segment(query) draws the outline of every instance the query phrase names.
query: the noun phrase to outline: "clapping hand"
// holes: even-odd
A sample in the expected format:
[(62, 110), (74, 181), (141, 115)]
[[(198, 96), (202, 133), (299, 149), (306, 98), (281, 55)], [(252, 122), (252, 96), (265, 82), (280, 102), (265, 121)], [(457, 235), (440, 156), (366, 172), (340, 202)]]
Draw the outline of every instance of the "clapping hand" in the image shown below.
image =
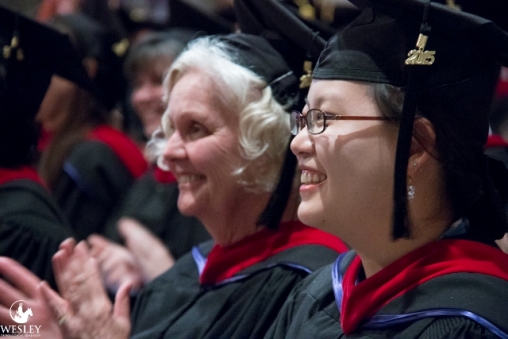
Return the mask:
[[(63, 338), (62, 333), (55, 320), (53, 314), (42, 293), (42, 285), (45, 284), (46, 288), (51, 290), (48, 284), (42, 281), (30, 271), (16, 261), (6, 257), (0, 257), (0, 276), (4, 277), (0, 281), (0, 324), (5, 326), (16, 325), (24, 325), (34, 331), (43, 338)], [(12, 317), (11, 306), (18, 300), (23, 300), (23, 310), (31, 309), (31, 315), (28, 319), (26, 324), (20, 324), (14, 321)]]
[(15, 325), (10, 309), (14, 302), (23, 299), (26, 308), (31, 308), (33, 316), (29, 319), (30, 323), (41, 327), (37, 329), (43, 338), (90, 338), (123, 339), (128, 338), (130, 330), (129, 309), (129, 298), (130, 284), (123, 284), (117, 292), (114, 306), (109, 299), (102, 282), (97, 262), (90, 254), (86, 242), (80, 242), (77, 246), (73, 239), (67, 239), (60, 246), (60, 250), (53, 256), (53, 268), (60, 295), (26, 268), (10, 258), (0, 257), (0, 274), (3, 278), (0, 282), (0, 325)]
[(65, 338), (88, 338), (121, 339), (128, 338), (130, 330), (129, 307), (129, 296), (130, 284), (125, 284), (120, 287), (117, 293), (114, 306), (110, 301), (104, 288), (96, 260), (90, 255), (87, 244), (83, 242), (76, 244), (73, 239), (67, 239), (60, 246), (60, 250), (53, 256), (53, 266), (56, 280), (61, 296), (52, 291), (46, 283), (41, 286), (41, 290), (54, 316), (61, 328)]

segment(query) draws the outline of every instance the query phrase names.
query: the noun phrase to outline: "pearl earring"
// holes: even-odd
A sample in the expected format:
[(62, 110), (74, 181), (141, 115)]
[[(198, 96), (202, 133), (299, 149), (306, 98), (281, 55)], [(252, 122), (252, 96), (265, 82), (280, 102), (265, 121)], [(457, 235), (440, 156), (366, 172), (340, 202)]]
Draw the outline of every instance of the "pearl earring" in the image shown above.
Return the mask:
[(409, 185), (407, 187), (407, 198), (409, 201), (414, 199), (415, 195), (415, 188), (412, 184), (411, 186), (411, 179), (409, 179)]

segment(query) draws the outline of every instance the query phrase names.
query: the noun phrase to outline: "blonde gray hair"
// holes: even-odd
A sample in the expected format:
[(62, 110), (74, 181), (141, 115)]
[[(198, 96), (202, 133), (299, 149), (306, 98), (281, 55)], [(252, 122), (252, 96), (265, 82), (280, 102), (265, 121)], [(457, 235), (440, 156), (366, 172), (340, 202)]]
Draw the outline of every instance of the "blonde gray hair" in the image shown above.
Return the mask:
[[(270, 86), (258, 75), (237, 63), (227, 44), (218, 37), (204, 37), (193, 41), (181, 55), (175, 60), (164, 79), (165, 97), (166, 103), (175, 84), (188, 72), (197, 70), (210, 76), (217, 84), (217, 97), (225, 107), (238, 114), (239, 120), (239, 151), (245, 162), (231, 174), (235, 178), (250, 191), (257, 192), (271, 192), (278, 180), (279, 173), (286, 151), (290, 136), (289, 127), (289, 117), (285, 108), (274, 99)], [(161, 165), (160, 153), (166, 142), (154, 135), (148, 146), (158, 157)], [(162, 128), (168, 138), (168, 116), (170, 112), (166, 111), (162, 119)]]

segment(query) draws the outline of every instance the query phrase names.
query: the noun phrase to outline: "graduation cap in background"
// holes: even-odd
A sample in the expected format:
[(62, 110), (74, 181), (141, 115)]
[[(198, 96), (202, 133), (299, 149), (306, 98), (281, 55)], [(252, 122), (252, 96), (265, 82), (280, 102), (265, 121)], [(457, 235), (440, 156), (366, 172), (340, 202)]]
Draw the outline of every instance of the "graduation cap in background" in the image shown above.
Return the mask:
[(92, 58), (97, 61), (97, 69), (95, 75), (89, 78), (86, 85), (81, 82), (76, 82), (79, 86), (89, 90), (102, 105), (106, 110), (111, 110), (118, 101), (124, 91), (123, 64), (123, 56), (116, 53), (113, 47), (118, 38), (116, 34), (105, 27), (100, 23), (89, 16), (81, 13), (76, 14), (58, 15), (53, 17), (47, 21), (48, 25), (57, 29), (64, 33), (68, 34), (78, 55), (80, 62), (84, 61), (87, 58)]
[[(313, 29), (301, 18), (284, 3), (276, 0), (235, 0), (234, 5), (238, 25), (241, 32), (264, 37), (282, 56), (286, 61), (299, 81), (299, 89), (294, 93), (295, 103), (288, 111), (303, 107), (307, 91), (310, 84), (312, 67), (326, 43), (321, 31)], [(280, 172), (279, 181), (266, 208), (258, 220), (258, 224), (265, 225), (270, 228), (276, 228), (280, 221), (288, 200), (291, 190), (296, 167), (296, 158), (288, 147), (283, 165)]]
[(85, 88), (89, 85), (88, 78), (67, 36), (10, 10), (0, 6), (0, 45), (2, 54), (0, 56), (0, 155), (4, 164), (10, 162), (14, 165), (21, 163), (30, 157), (30, 152), (37, 142), (37, 132), (34, 128), (34, 118), (45, 95), (53, 74), (57, 74), (72, 81), (82, 83)]
[(215, 13), (205, 11), (181, 0), (160, 0), (156, 1), (140, 0), (120, 0), (119, 15), (124, 25), (128, 31), (133, 32), (144, 29), (159, 30), (163, 30), (169, 28), (184, 28), (203, 31), (208, 35), (219, 34), (226, 34), (234, 32), (234, 23)]
[(328, 39), (346, 26), (360, 13), (359, 9), (347, 0), (322, 1), (320, 0), (280, 0), (278, 1), (286, 7), (305, 22), (311, 29), (319, 31), (321, 36), (326, 40)]
[(450, 7), (459, 10), (480, 16), (492, 21), (501, 28), (506, 31), (508, 31), (508, 1), (504, 0), (439, 0), (438, 2), (445, 4)]
[(169, 17), (166, 26), (192, 29), (202, 31), (209, 35), (220, 34), (226, 34), (234, 32), (235, 28), (233, 23), (219, 15), (212, 12), (207, 12), (196, 7), (181, 0), (167, 0), (169, 3)]
[[(453, 132), (448, 134), (458, 135), (456, 142), (466, 145), (473, 154), (483, 155), (483, 146), (488, 136), (488, 117), (499, 69), (498, 62), (508, 65), (508, 34), (487, 19), (453, 9), (445, 5), (419, 0), (350, 0), (357, 6), (363, 9), (362, 13), (343, 31), (332, 38), (321, 55), (313, 74), (316, 79), (345, 80), (390, 84), (404, 89), (405, 95), (397, 145), (394, 180), (394, 218), (393, 239), (410, 236), (410, 231), (405, 222), (407, 215), (407, 200), (406, 177), (415, 110), (420, 110), (436, 127)], [(476, 189), (475, 196), (459, 198), (464, 200), (466, 210), (478, 197), (491, 191), (481, 179), (464, 177), (460, 179)], [(504, 231), (497, 228), (495, 236), (501, 237)], [(496, 216), (502, 221), (507, 217), (502, 212)], [(424, 110), (428, 104), (433, 104), (434, 110)], [(435, 107), (439, 107), (443, 110), (439, 113)], [(455, 156), (439, 154), (443, 157)]]
[(272, 96), (283, 106), (292, 106), (298, 91), (298, 80), (284, 58), (271, 46), (267, 40), (259, 36), (239, 33), (234, 33), (218, 37), (230, 47), (230, 54), (235, 57), (235, 62), (250, 70), (262, 78), (272, 89)]
[[(275, 0), (235, 0), (234, 7), (237, 19), (237, 23), (241, 32), (261, 36), (268, 40), (272, 45), (286, 60), (297, 76), (310, 75), (311, 69), (311, 64), (316, 61), (326, 42), (320, 31), (311, 29), (298, 15), (283, 3)], [(301, 87), (306, 89), (310, 83), (310, 76)], [(307, 66), (304, 66), (305, 61), (308, 61)]]

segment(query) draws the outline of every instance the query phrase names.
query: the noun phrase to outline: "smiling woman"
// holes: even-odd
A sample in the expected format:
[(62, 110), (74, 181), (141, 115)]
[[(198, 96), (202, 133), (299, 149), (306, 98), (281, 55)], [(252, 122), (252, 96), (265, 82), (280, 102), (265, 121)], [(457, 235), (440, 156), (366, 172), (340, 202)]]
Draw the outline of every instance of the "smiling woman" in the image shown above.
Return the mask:
[[(345, 233), (341, 236), (357, 234), (348, 225), (354, 223), (359, 225), (369, 225), (377, 221), (390, 218), (391, 212), (391, 202), (388, 195), (393, 185), (393, 180), (386, 180), (394, 170), (393, 159), (397, 136), (397, 129), (395, 124), (385, 121), (372, 95), (372, 91), (369, 85), (356, 82), (315, 80), (309, 90), (308, 103), (303, 112), (303, 117), (308, 117), (309, 112), (308, 107), (316, 107), (325, 111), (339, 112), (344, 117), (358, 117), (375, 118), (379, 120), (329, 120), (326, 128), (320, 133), (307, 137), (308, 126), (296, 136), (291, 146), (294, 153), (301, 159), (300, 164), (303, 180), (299, 190), (302, 200), (299, 209), (299, 216), (302, 221), (334, 234)], [(379, 239), (380, 235), (376, 228), (367, 227), (354, 238)], [(318, 158), (310, 157), (315, 151), (328, 155)], [(364, 206), (370, 206), (372, 213), (365, 213)], [(315, 181), (316, 177), (324, 180)], [(312, 183), (305, 179), (312, 178)], [(363, 160), (358, 161), (360, 154)]]
[[(287, 114), (279, 103), (272, 99), (271, 89), (253, 72), (233, 62), (225, 52), (229, 47), (226, 42), (201, 39), (173, 65), (167, 79), (169, 92), (167, 110), (162, 122), (169, 139), (163, 151), (161, 160), (178, 179), (180, 191), (178, 206), (182, 213), (197, 216), (203, 223), (211, 219), (209, 225), (220, 225), (218, 230), (208, 228), (209, 232), (223, 233), (225, 221), (230, 220), (229, 224), (235, 225), (249, 215), (255, 219), (267, 203), (269, 195), (275, 185), (288, 140), (288, 135), (279, 131), (288, 130)], [(226, 245), (255, 231), (258, 226), (250, 225), (255, 229), (237, 228), (226, 232), (241, 233), (225, 235), (227, 239), (215, 238), (219, 243)], [(238, 37), (238, 43), (247, 44)], [(218, 88), (230, 90), (217, 91)]]
[[(176, 261), (175, 265), (142, 289), (133, 307), (131, 337), (139, 338), (262, 338), (272, 323), (293, 287), (311, 272), (328, 263), (347, 248), (338, 238), (302, 224), (295, 216), (299, 198), (294, 193), (284, 203), (275, 228), (258, 221), (276, 186), (290, 136), (288, 112), (296, 100), (298, 81), (285, 61), (264, 38), (240, 33), (225, 36), (202, 38), (190, 44), (172, 65), (165, 80), (167, 107), (163, 117), (164, 138), (152, 140), (150, 144), (159, 150), (159, 163), (175, 175), (179, 187), (178, 208), (182, 213), (197, 217), (213, 237)], [(67, 242), (55, 258), (60, 291), (65, 301), (43, 286), (57, 320), (61, 319), (63, 334), (86, 333), (91, 337), (124, 338), (130, 324), (126, 320), (125, 298), (126, 286), (119, 287), (117, 306), (121, 312), (111, 312), (110, 300), (104, 301), (104, 290), (84, 244)], [(105, 305), (94, 312), (73, 314), (73, 310), (96, 302)], [(80, 270), (84, 265), (95, 271), (84, 277)], [(98, 319), (107, 326), (94, 326)]]
[[(487, 139), (489, 109), (499, 71), (497, 62), (508, 63), (508, 34), (488, 20), (428, 1), (414, 0), (350, 0), (362, 9), (362, 13), (343, 31), (330, 39), (315, 68), (306, 106), (301, 115), (295, 116), (294, 137), (291, 147), (303, 172), (298, 215), (302, 221), (338, 236), (353, 249), (339, 256), (335, 262), (306, 278), (292, 293), (266, 337), (273, 338), (508, 338), (508, 329), (505, 318), (508, 313), (508, 267), (506, 256), (494, 243), (507, 232), (505, 201), (507, 171), (504, 165), (483, 156), (483, 146)], [(460, 49), (462, 58), (455, 56)]]

